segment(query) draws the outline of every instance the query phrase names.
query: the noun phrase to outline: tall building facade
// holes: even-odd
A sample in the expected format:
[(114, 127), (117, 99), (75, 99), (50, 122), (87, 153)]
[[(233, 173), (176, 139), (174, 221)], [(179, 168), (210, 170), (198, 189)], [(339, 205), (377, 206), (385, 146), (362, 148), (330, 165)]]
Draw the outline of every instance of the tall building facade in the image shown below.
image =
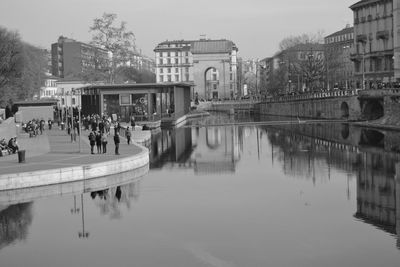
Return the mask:
[(349, 89), (355, 87), (354, 74), (354, 65), (350, 58), (351, 51), (354, 45), (354, 28), (347, 24), (346, 28), (331, 34), (324, 38), (325, 53), (326, 67), (326, 81), (328, 90), (335, 89)]
[(52, 75), (62, 78), (69, 77), (73, 77), (77, 76), (84, 71), (91, 68), (94, 69), (101, 69), (107, 61), (108, 57), (108, 53), (106, 50), (65, 37), (60, 36), (57, 42), (52, 44), (51, 49), (52, 71)]
[(192, 82), (194, 86), (192, 93), (193, 98), (197, 97), (203, 99), (231, 99), (238, 95), (237, 82), (237, 55), (238, 49), (232, 41), (226, 40), (217, 40), (201, 39), (193, 41), (180, 40), (176, 41), (166, 41), (158, 44), (154, 50), (156, 62), (156, 77), (157, 83), (174, 82)]
[(367, 89), (374, 88), (379, 88), (387, 86), (391, 86), (394, 82), (398, 82), (400, 77), (400, 67), (399, 24), (400, 15), (399, 6), (399, 0), (364, 0), (356, 3), (349, 7), (353, 10), (354, 16), (354, 49), (351, 57), (354, 62), (355, 72), (358, 87)]

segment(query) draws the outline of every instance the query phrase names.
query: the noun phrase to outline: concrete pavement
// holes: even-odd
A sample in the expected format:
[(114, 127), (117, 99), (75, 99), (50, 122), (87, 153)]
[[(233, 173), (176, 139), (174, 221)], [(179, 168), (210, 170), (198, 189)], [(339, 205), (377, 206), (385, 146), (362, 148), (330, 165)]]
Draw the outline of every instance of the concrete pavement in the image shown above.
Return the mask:
[(145, 147), (135, 144), (127, 145), (126, 140), (121, 137), (120, 151), (120, 155), (115, 155), (114, 148), (113, 135), (108, 136), (107, 154), (90, 154), (90, 149), (88, 137), (89, 132), (82, 131), (81, 150), (79, 153), (79, 142), (71, 143), (71, 137), (65, 132), (55, 127), (51, 130), (46, 129), (42, 136), (30, 138), (25, 134), (20, 134), (17, 140), (20, 149), (26, 150), (26, 163), (18, 163), (18, 158), (17, 154), (0, 157), (0, 190), (6, 190), (31, 186), (37, 186), (97, 177), (115, 174), (119, 172), (129, 171), (136, 167), (142, 167), (148, 163), (148, 151)]

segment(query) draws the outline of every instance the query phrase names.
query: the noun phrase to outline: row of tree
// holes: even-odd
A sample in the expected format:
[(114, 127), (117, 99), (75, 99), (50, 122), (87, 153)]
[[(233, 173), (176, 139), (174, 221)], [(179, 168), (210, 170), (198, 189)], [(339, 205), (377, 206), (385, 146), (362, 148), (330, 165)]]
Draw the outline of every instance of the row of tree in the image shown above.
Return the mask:
[(345, 80), (349, 78), (337, 74), (344, 71), (343, 60), (339, 57), (340, 52), (333, 49), (328, 49), (323, 46), (323, 34), (319, 32), (316, 34), (304, 34), (297, 36), (291, 36), (283, 39), (279, 45), (279, 50), (272, 58), (263, 60), (256, 63), (256, 71), (243, 74), (243, 80), (247, 87), (250, 94), (256, 95), (260, 93), (271, 95), (275, 95), (327, 89), (332, 89), (335, 85), (331, 83), (329, 87), (330, 77), (335, 76), (336, 80)]
[(44, 75), (47, 65), (46, 55), (44, 50), (29, 44), (22, 41), (19, 35), (16, 31), (7, 30), (6, 28), (0, 27), (0, 107), (5, 107), (18, 100), (22, 100), (32, 98), (38, 91), (43, 82)]

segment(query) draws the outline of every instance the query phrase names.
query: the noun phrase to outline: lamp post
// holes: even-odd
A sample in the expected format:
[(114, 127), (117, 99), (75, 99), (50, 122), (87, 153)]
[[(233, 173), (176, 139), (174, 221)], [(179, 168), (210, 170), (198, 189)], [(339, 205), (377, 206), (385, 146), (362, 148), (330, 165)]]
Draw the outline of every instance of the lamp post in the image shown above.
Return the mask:
[(308, 80), (309, 92), (312, 88), (312, 79), (313, 65), (313, 61), (312, 63), (314, 56), (312, 50), (311, 50), (308, 56), (309, 61)]
[(366, 43), (364, 42), (362, 43), (363, 47), (362, 62), (362, 89), (364, 90), (366, 89), (365, 84), (365, 49)]

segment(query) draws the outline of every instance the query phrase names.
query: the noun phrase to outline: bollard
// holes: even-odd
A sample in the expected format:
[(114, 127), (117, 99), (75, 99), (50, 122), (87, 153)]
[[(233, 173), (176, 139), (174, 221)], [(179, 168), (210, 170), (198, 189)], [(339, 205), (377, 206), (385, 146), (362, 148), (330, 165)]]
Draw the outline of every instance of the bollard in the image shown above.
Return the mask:
[(18, 162), (21, 163), (25, 163), (25, 150), (19, 150), (18, 153)]

